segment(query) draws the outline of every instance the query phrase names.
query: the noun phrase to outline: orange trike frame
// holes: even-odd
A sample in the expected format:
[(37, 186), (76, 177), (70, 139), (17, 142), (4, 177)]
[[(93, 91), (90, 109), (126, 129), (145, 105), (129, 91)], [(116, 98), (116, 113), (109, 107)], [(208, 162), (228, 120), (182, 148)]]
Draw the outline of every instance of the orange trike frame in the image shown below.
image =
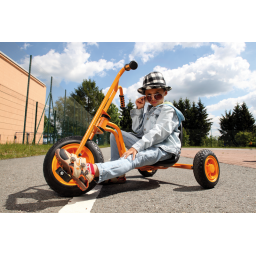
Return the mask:
[[(129, 71), (131, 69), (129, 65), (130, 64), (126, 64), (119, 72), (116, 77), (108, 91), (105, 97), (96, 113), (89, 126), (79, 146), (76, 151), (76, 155), (78, 156), (88, 139), (92, 140), (95, 134), (103, 134), (104, 131), (111, 132), (115, 137), (120, 157), (126, 152), (125, 144), (124, 143), (122, 134), (120, 128), (116, 124), (109, 122), (110, 116), (106, 113), (115, 96), (119, 89), (120, 95), (120, 103), (122, 108), (125, 107), (124, 97), (122, 88), (119, 84), (119, 80), (122, 75), (125, 71)], [(166, 169), (169, 167), (181, 168), (186, 169), (193, 169), (193, 166), (188, 164), (176, 164), (167, 167), (161, 166), (147, 166), (139, 167), (140, 171), (146, 171), (160, 169)], [(108, 126), (113, 128), (106, 127)]]

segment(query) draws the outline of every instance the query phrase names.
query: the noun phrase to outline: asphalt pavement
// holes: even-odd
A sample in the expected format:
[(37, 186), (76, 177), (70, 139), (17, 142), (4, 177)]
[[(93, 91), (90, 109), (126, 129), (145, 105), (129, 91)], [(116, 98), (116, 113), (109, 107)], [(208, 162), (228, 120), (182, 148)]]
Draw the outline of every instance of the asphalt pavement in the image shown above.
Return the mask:
[[(156, 174), (150, 178), (145, 178), (136, 170), (130, 171), (127, 175), (127, 182), (124, 184), (116, 184), (103, 186), (91, 210), (91, 213), (172, 213), (252, 213), (256, 213), (256, 169), (247, 167), (226, 164), (220, 162), (220, 178), (219, 182), (215, 188), (208, 190), (201, 188), (195, 179), (192, 170), (169, 168), (165, 170), (158, 170)], [(58, 196), (55, 192), (50, 189), (45, 180), (43, 174), (43, 166), (44, 156), (35, 156), (31, 157), (6, 160), (0, 160), (0, 171), (1, 175), (0, 184), (0, 212), (7, 212), (11, 213), (22, 212), (59, 212), (72, 199)], [(178, 163), (192, 164), (193, 158), (181, 157)], [(109, 148), (103, 148), (102, 151), (106, 162), (110, 157), (110, 152)]]

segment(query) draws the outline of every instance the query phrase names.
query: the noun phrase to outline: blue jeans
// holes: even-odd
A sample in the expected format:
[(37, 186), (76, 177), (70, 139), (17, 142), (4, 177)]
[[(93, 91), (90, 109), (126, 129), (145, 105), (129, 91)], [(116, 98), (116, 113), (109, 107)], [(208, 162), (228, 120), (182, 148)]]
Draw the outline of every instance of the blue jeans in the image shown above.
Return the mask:
[[(154, 147), (150, 147), (142, 151), (137, 153), (135, 159), (132, 161), (133, 155), (129, 155), (125, 160), (123, 157), (120, 158), (119, 154), (114, 135), (112, 134), (110, 135), (111, 155), (111, 161), (103, 163), (96, 163), (99, 170), (99, 179), (98, 183), (102, 182), (102, 181), (106, 180), (120, 176), (133, 169), (147, 165), (151, 165), (159, 161), (162, 161), (171, 158), (172, 154), (164, 151), (160, 148)], [(129, 149), (140, 139), (130, 133), (121, 130), (126, 148)]]

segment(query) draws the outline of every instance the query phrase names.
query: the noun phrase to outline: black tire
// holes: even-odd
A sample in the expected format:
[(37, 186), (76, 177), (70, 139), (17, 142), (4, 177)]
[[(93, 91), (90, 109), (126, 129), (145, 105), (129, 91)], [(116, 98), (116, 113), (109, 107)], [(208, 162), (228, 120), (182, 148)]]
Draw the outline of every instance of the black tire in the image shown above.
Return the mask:
[(157, 171), (158, 170), (148, 171), (141, 171), (139, 168), (138, 170), (139, 172), (142, 176), (147, 177), (152, 177)]
[(210, 189), (214, 187), (218, 183), (220, 175), (220, 169), (218, 160), (215, 154), (210, 150), (206, 149), (203, 149), (198, 152), (194, 158), (193, 163), (193, 170), (196, 181), (204, 188), (206, 189)]
[[(47, 153), (44, 160), (43, 167), (44, 176), (46, 181), (50, 187), (52, 189), (61, 196), (68, 197), (76, 197), (88, 192), (95, 187), (97, 183), (93, 181), (90, 183), (88, 189), (85, 191), (80, 190), (75, 184), (61, 183), (54, 175), (55, 170), (52, 170), (53, 161), (56, 159), (55, 154), (56, 149), (61, 148), (70, 144), (80, 144), (83, 137), (79, 136), (70, 136), (60, 140), (51, 147)], [(94, 163), (99, 163), (104, 162), (104, 158), (102, 153), (100, 149), (96, 143), (92, 141), (88, 140), (85, 146), (89, 151), (92, 155), (94, 159)]]

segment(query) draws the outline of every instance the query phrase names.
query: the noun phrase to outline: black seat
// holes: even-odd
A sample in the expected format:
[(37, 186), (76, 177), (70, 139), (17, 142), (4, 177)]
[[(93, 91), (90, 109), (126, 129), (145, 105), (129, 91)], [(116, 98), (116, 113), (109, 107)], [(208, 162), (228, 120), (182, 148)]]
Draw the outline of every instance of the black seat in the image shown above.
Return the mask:
[[(173, 165), (178, 162), (180, 155), (175, 155), (173, 154), (171, 158), (168, 159), (163, 161), (159, 161), (156, 163), (152, 165), (149, 166), (158, 166), (169, 167)], [(182, 125), (182, 121), (178, 129), (180, 130), (179, 138), (181, 142), (181, 146), (182, 146), (183, 136)]]

